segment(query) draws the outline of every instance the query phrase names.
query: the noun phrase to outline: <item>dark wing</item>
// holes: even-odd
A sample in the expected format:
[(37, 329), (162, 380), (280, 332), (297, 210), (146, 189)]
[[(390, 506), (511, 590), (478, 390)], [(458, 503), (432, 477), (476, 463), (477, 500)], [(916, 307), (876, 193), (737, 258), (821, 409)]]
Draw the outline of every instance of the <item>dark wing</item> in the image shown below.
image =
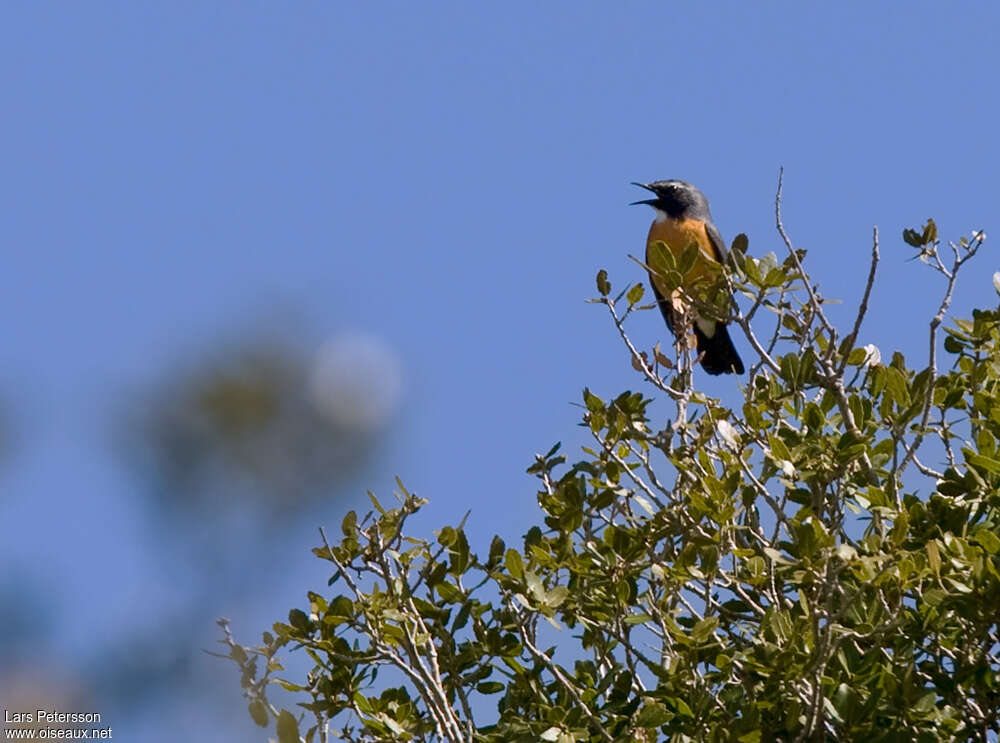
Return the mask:
[(665, 299), (657, 287), (652, 275), (650, 275), (650, 283), (659, 308), (665, 320), (668, 327), (675, 336), (676, 334), (673, 316), (673, 310), (669, 301)]
[(719, 231), (716, 227), (710, 220), (705, 220), (705, 230), (716, 255), (716, 259), (721, 263), (725, 263), (727, 256), (727, 251), (722, 237)]

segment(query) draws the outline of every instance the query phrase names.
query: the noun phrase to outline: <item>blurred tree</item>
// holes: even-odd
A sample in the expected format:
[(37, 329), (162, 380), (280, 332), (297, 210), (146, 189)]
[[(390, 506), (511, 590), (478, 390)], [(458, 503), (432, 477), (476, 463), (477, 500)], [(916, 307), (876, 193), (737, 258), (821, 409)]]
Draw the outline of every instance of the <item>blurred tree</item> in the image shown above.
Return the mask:
[(88, 673), (105, 699), (128, 711), (179, 703), (186, 695), (199, 703), (219, 688), (201, 652), (208, 617), (217, 616), (222, 606), (247, 605), (248, 587), (278, 582), (270, 544), (280, 543), (302, 515), (321, 504), (326, 508), (343, 491), (342, 482), (363, 470), (379, 446), (398, 408), (402, 374), (396, 355), (376, 337), (355, 333), (336, 336), (325, 343), (308, 344), (304, 330), (282, 322), (277, 328), (213, 344), (212, 352), (167, 370), (147, 392), (129, 405), (119, 439), (122, 451), (135, 467), (155, 512), (148, 544), (153, 571), (148, 582), (165, 584), (142, 622), (136, 621), (98, 646)]
[(252, 496), (273, 513), (297, 508), (317, 494), (329, 495), (330, 486), (361, 468), (379, 439), (400, 395), (400, 370), (394, 355), (375, 338), (356, 335), (340, 337), (312, 352), (265, 336), (232, 346), (188, 370), (171, 372), (129, 426), (139, 434), (128, 437), (143, 452), (159, 494), (169, 502), (171, 511), (183, 503), (201, 508), (226, 496), (237, 499), (240, 509), (248, 507), (247, 498)]
[[(933, 220), (903, 238), (945, 280), (940, 305), (929, 326), (929, 359), (914, 370), (898, 352), (885, 364), (877, 348), (857, 342), (880, 257), (876, 230), (865, 294), (848, 333), (835, 328), (781, 223), (779, 186), (777, 224), (789, 257), (750, 257), (745, 236), (735, 239), (724, 287), (740, 291), (751, 303), (746, 313), (693, 299), (697, 310), (741, 326), (755, 354), (739, 408), (729, 408), (696, 389), (689, 350), (639, 352), (624, 326), (643, 298), (641, 284), (612, 297), (606, 272), (598, 274), (598, 290), (641, 375), (673, 408), (672, 420), (660, 429), (649, 420), (650, 397), (627, 391), (607, 401), (585, 389), (585, 422), (595, 441), (570, 467), (554, 447), (528, 470), (538, 476), (541, 520), (515, 549), (496, 537), (483, 558), (472, 552), (461, 524), (443, 527), (432, 543), (407, 534), (407, 519), (425, 503), (400, 486), (399, 507), (344, 518), (339, 541), (318, 545), (315, 555), (331, 563), (333, 593), (318, 589), (251, 648), (236, 643), (222, 619), (227, 656), (239, 665), (251, 715), (262, 727), (275, 722), (279, 742), (327, 740), (329, 725), (346, 741), (491, 741), (818, 740), (910, 741), (995, 740), (1000, 727), (1000, 451), (1000, 310), (981, 310), (947, 328), (944, 346), (953, 364), (942, 372), (936, 355), (958, 272), (983, 244), (982, 232), (942, 247)], [(279, 680), (281, 648), (302, 648), (315, 665), (309, 673)], [(273, 705), (266, 692), (272, 682), (300, 695), (307, 720)], [(671, 286), (684, 286), (684, 269), (663, 250), (665, 264), (656, 268)], [(775, 321), (766, 336), (758, 336), (768, 311)]]

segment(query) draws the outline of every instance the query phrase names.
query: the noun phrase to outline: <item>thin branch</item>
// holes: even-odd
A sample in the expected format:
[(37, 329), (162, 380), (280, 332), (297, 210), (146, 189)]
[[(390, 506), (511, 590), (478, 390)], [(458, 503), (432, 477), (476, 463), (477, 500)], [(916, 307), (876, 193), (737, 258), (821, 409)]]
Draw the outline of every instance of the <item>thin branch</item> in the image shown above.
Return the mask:
[(780, 367), (774, 360), (769, 353), (759, 341), (756, 337), (752, 330), (748, 319), (738, 316), (737, 322), (763, 363), (775, 373), (780, 375), (781, 371)]
[(783, 167), (779, 169), (778, 184), (775, 201), (775, 209), (776, 227), (794, 262), (807, 291), (811, 304), (832, 341), (836, 336), (835, 328), (828, 321), (823, 311), (821, 303), (807, 277), (801, 262), (784, 227), (781, 214), (783, 179)]
[(932, 477), (940, 481), (944, 477), (943, 473), (937, 471), (921, 463), (919, 459), (914, 455), (913, 460), (914, 464), (920, 472), (926, 476)]
[[(547, 667), (554, 677), (575, 702), (598, 732), (603, 740), (613, 743), (614, 739), (600, 720), (581, 697), (574, 683), (551, 658), (535, 646), (531, 639), (523, 621), (517, 621), (517, 628), (524, 645), (535, 659)], [(521, 620), (523, 612), (508, 598), (507, 603), (510, 610)]]
[(685, 393), (675, 390), (669, 386), (650, 368), (641, 354), (635, 347), (625, 331), (623, 325), (624, 318), (619, 318), (613, 300), (606, 297), (604, 301), (607, 306), (619, 333), (631, 354), (633, 362), (639, 365), (642, 372), (647, 379), (659, 389), (675, 400), (681, 398)]
[(947, 287), (937, 312), (929, 323), (929, 365), (930, 373), (923, 410), (916, 437), (908, 448), (899, 468), (893, 473), (899, 477), (916, 455), (925, 435), (932, 405), (934, 388), (938, 377), (936, 357), (937, 345), (937, 332), (950, 306), (959, 270), (964, 263), (971, 259), (982, 245), (986, 235), (981, 231), (976, 233), (972, 242), (965, 250), (965, 254), (960, 254), (957, 246), (951, 245), (956, 256), (950, 272), (941, 267), (941, 272), (948, 277)]
[(842, 375), (847, 365), (850, 352), (857, 338), (861, 326), (868, 309), (868, 304), (875, 278), (880, 257), (879, 250), (879, 236), (877, 225), (873, 230), (873, 237), (872, 256), (869, 274), (857, 316), (852, 330), (845, 343), (847, 352), (841, 362), (839, 371)]
[[(735, 301), (735, 288), (728, 273), (723, 273), (730, 296), (734, 298), (732, 303), (736, 310), (735, 316), (730, 318), (739, 325), (761, 360), (765, 364), (775, 373), (780, 374), (780, 368), (770, 355), (770, 349), (765, 349), (751, 329), (750, 321), (763, 301), (765, 294), (765, 290), (761, 289), (755, 302), (747, 314), (743, 313)], [(756, 372), (752, 370), (750, 375), (752, 379)]]

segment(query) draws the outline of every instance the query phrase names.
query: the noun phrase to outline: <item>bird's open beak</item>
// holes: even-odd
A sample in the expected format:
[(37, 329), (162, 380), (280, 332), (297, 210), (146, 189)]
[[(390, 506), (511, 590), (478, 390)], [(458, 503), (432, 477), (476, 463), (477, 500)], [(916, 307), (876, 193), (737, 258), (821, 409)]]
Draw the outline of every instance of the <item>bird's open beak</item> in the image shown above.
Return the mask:
[[(654, 206), (657, 202), (657, 199), (647, 199), (629, 203), (629, 205), (639, 205), (641, 204)], [(643, 183), (637, 182), (631, 182), (631, 184), (645, 189), (654, 193), (656, 192), (648, 185)]]

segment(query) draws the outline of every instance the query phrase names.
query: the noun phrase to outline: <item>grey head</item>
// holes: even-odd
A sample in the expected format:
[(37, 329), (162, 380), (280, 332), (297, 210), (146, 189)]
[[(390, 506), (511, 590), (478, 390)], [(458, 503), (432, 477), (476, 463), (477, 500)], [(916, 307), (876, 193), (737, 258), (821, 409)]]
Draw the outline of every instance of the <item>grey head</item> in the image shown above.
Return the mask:
[(655, 181), (650, 183), (633, 182), (632, 184), (643, 188), (654, 194), (655, 198), (632, 202), (634, 204), (646, 204), (672, 218), (692, 218), (710, 220), (709, 204), (707, 199), (696, 187), (689, 183), (681, 180), (672, 179)]

